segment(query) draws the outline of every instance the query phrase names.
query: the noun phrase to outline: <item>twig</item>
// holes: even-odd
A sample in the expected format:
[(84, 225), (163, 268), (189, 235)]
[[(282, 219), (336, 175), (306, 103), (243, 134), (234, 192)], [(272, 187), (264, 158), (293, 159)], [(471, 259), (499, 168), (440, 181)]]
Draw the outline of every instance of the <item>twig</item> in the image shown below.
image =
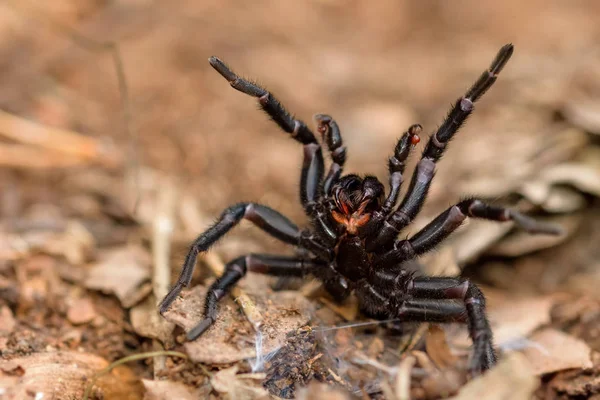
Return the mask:
[[(78, 166), (88, 163), (85, 159), (71, 156), (66, 156), (59, 152), (46, 150), (25, 145), (17, 144), (4, 144), (0, 143), (0, 167), (22, 168), (35, 169), (58, 168), (62, 168)], [(0, 131), (3, 131), (1, 125), (0, 121)]]
[(410, 400), (411, 376), (412, 369), (416, 361), (416, 357), (409, 355), (401, 361), (397, 369), (397, 373), (395, 381), (395, 397), (399, 400)]
[(117, 162), (114, 152), (110, 151), (98, 140), (69, 130), (46, 126), (9, 113), (4, 111), (0, 110), (0, 135), (20, 143), (38, 146), (42, 148), (54, 151), (57, 159), (66, 155), (71, 156), (79, 161), (99, 161), (110, 166), (114, 166)]
[[(169, 264), (170, 256), (171, 241), (174, 225), (174, 217), (176, 202), (177, 192), (173, 182), (161, 182), (162, 189), (159, 193), (157, 203), (157, 212), (153, 222), (153, 238), (152, 243), (153, 267), (153, 293), (156, 299), (162, 299), (168, 293), (170, 278), (170, 268)], [(165, 369), (166, 357), (156, 357), (154, 360), (154, 376), (156, 378), (161, 370)], [(163, 350), (162, 344), (156, 338), (153, 342), (153, 348), (157, 350)], [(165, 320), (159, 319), (163, 323), (168, 324)]]
[(120, 359), (112, 363), (105, 368), (101, 370), (93, 376), (90, 382), (86, 388), (82, 400), (88, 400), (92, 389), (98, 379), (102, 376), (111, 372), (115, 367), (119, 366), (128, 362), (142, 360), (148, 358), (160, 356), (169, 356), (182, 358), (187, 359), (187, 355), (179, 352), (171, 351), (160, 351), (156, 352), (150, 352), (137, 354)]

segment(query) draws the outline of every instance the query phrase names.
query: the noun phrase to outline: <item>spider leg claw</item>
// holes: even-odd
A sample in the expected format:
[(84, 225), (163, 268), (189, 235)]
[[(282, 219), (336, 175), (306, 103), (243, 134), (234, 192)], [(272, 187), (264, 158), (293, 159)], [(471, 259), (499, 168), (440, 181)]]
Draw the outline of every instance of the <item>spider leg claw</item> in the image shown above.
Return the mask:
[(214, 322), (215, 321), (211, 318), (206, 318), (203, 320), (188, 332), (186, 336), (188, 341), (192, 341), (196, 339), (206, 332), (208, 329)]

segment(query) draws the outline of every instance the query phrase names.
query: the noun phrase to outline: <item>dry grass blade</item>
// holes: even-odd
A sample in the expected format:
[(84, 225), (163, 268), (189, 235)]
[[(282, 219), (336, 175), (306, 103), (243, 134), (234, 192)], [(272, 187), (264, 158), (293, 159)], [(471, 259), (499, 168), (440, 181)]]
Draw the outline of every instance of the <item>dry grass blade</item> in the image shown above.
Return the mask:
[[(174, 227), (174, 217), (176, 205), (177, 191), (175, 185), (171, 182), (165, 182), (162, 189), (158, 195), (157, 205), (158, 209), (153, 224), (152, 254), (153, 258), (153, 274), (152, 278), (154, 298), (161, 299), (165, 297), (169, 290), (170, 278), (170, 260), (171, 238)], [(154, 357), (154, 376), (156, 378), (160, 371), (165, 369), (166, 357)], [(161, 318), (158, 321), (160, 331), (167, 332), (171, 331), (174, 327), (174, 325)], [(155, 350), (163, 350), (161, 343), (155, 340), (153, 346)], [(154, 315), (158, 314), (155, 308)]]
[(408, 355), (399, 363), (395, 383), (395, 389), (394, 393), (397, 400), (410, 400), (411, 379), (411, 375), (412, 369), (416, 363), (416, 359), (414, 356)]
[[(20, 143), (38, 147), (30, 150), (32, 156), (37, 151), (37, 155), (45, 155), (47, 160), (45, 165), (38, 161), (38, 167), (69, 166), (68, 162), (73, 165), (85, 163), (96, 162), (108, 167), (116, 167), (119, 163), (119, 156), (117, 150), (98, 140), (69, 130), (45, 126), (0, 110), (0, 135)], [(27, 147), (15, 146), (6, 147), (2, 146), (8, 150), (19, 151), (25, 156)], [(8, 161), (19, 160), (15, 155), (12, 160), (0, 155), (3, 164), (8, 165)], [(58, 163), (61, 157), (66, 158), (62, 165)], [(25, 161), (32, 163), (35, 159), (30, 158)], [(20, 167), (26, 167), (28, 163), (24, 162)], [(55, 165), (50, 164), (49, 161), (54, 161)]]

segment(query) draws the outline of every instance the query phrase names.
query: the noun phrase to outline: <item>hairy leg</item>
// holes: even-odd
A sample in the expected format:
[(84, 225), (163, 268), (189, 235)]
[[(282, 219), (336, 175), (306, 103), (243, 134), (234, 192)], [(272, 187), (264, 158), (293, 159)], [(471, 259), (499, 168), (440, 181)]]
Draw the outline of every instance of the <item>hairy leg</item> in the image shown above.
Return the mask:
[(474, 104), (493, 84), (496, 80), (498, 75), (509, 60), (513, 52), (513, 46), (509, 44), (501, 48), (490, 66), (479, 78), (463, 97), (459, 98), (450, 110), (446, 118), (435, 133), (431, 135), (411, 180), (407, 193), (397, 210), (386, 220), (372, 246), (388, 245), (394, 241), (399, 232), (413, 220), (422, 208), (434, 176), (436, 163), (442, 156), (448, 144), (473, 110)]
[(225, 209), (219, 220), (198, 237), (192, 244), (186, 258), (177, 282), (162, 301), (159, 307), (161, 313), (165, 312), (184, 287), (190, 285), (198, 254), (207, 250), (243, 219), (247, 219), (260, 228), (283, 242), (294, 245), (299, 245), (302, 241), (302, 233), (295, 224), (278, 212), (268, 207), (253, 203), (241, 203)]
[(215, 322), (217, 315), (218, 301), (223, 298), (248, 271), (256, 272), (276, 276), (286, 276), (303, 277), (318, 268), (327, 265), (316, 260), (311, 260), (294, 257), (260, 254), (251, 254), (249, 255), (241, 256), (227, 264), (223, 275), (216, 280), (210, 287), (205, 298), (205, 303), (204, 318), (201, 322), (188, 332), (187, 339), (191, 341), (199, 337)]
[(466, 199), (449, 208), (413, 236), (406, 240), (401, 240), (396, 242), (393, 249), (382, 255), (377, 262), (377, 269), (384, 269), (395, 266), (404, 261), (425, 253), (432, 249), (445, 239), (460, 226), (467, 217), (490, 220), (500, 222), (513, 221), (516, 226), (532, 234), (546, 234), (557, 235), (562, 233), (562, 229), (557, 225), (541, 222), (511, 209), (487, 204), (477, 199)]

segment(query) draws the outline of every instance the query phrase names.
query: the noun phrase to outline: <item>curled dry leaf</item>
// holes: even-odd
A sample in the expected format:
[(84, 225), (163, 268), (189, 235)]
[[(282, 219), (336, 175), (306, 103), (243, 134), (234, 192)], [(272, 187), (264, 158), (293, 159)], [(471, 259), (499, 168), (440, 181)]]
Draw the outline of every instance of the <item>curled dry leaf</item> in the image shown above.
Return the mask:
[[(221, 302), (217, 319), (213, 326), (202, 336), (196, 340), (185, 344), (186, 350), (192, 361), (217, 364), (225, 364), (256, 357), (255, 333), (235, 302), (228, 297)], [(260, 331), (262, 335), (261, 357), (281, 348), (285, 343), (287, 333), (293, 331), (307, 323), (312, 313), (312, 304), (296, 291), (285, 291), (273, 293), (265, 292), (251, 296), (258, 310), (264, 317)], [(203, 286), (198, 286), (183, 294), (183, 298), (177, 299), (165, 314), (165, 319), (182, 327), (187, 331), (191, 329), (202, 320), (204, 300), (207, 289)]]
[(571, 185), (581, 191), (600, 197), (600, 170), (591, 165), (583, 163), (572, 162), (558, 165), (549, 168), (543, 171), (540, 175), (540, 179), (547, 183), (554, 184), (566, 184)]
[[(13, 359), (9, 361), (0, 361), (0, 388), (5, 389), (4, 394), (7, 399), (30, 399), (32, 392), (36, 398), (64, 398), (81, 399), (90, 378), (100, 370), (109, 364), (106, 360), (93, 354), (78, 352), (62, 352), (35, 353), (29, 356)], [(144, 389), (141, 383), (129, 368), (122, 366), (116, 368), (110, 373), (103, 376), (97, 380), (95, 389), (96, 393), (102, 393), (104, 399), (113, 399), (122, 398), (130, 400), (142, 399)], [(10, 379), (15, 377), (15, 371), (21, 371), (19, 379)]]
[(563, 229), (563, 233), (559, 235), (535, 235), (519, 230), (503, 238), (485, 253), (496, 256), (511, 257), (516, 257), (546, 248), (550, 248), (562, 243), (572, 236), (582, 222), (581, 215), (565, 215), (551, 218), (535, 218), (541, 221), (555, 223)]
[(566, 104), (562, 111), (566, 118), (575, 125), (585, 130), (585, 131), (600, 135), (600, 102), (591, 100), (585, 100), (573, 101)]
[(92, 265), (85, 280), (84, 285), (90, 289), (100, 290), (105, 293), (113, 294), (117, 296), (123, 306), (127, 308), (133, 306), (139, 299), (138, 293), (142, 284), (150, 278), (150, 267), (151, 259), (146, 250), (138, 246), (129, 246), (113, 250), (105, 251), (98, 262)]
[(548, 183), (541, 181), (533, 181), (525, 184), (517, 191), (534, 205), (541, 207), (545, 211), (551, 213), (567, 213), (574, 212), (583, 208), (586, 204), (585, 197), (580, 193), (569, 187), (558, 186), (554, 186)]
[(264, 378), (264, 376), (250, 376), (250, 379), (245, 379), (243, 374), (237, 375), (238, 367), (236, 364), (235, 366), (222, 370), (214, 374), (211, 379), (211, 384), (215, 391), (225, 395), (225, 399), (236, 400), (253, 400), (268, 399), (269, 397), (268, 392), (260, 386), (260, 381), (256, 382), (258, 380), (252, 378), (256, 377), (260, 378)]
[(469, 221), (466, 229), (458, 234), (453, 238), (451, 238), (450, 244), (455, 251), (456, 259), (459, 265), (463, 265), (466, 263), (474, 260), (492, 245), (509, 232), (514, 227), (512, 223), (495, 224), (484, 221)]
[(573, 368), (584, 369), (591, 368), (593, 365), (591, 358), (591, 350), (586, 343), (562, 332), (555, 329), (548, 328), (534, 334), (531, 338), (537, 345), (524, 350), (524, 353), (532, 366), (533, 374), (541, 375)]
[(439, 325), (430, 325), (428, 333), (425, 340), (426, 351), (429, 356), (439, 369), (451, 368), (455, 366), (458, 360), (457, 357), (452, 354), (446, 340), (445, 332)]

